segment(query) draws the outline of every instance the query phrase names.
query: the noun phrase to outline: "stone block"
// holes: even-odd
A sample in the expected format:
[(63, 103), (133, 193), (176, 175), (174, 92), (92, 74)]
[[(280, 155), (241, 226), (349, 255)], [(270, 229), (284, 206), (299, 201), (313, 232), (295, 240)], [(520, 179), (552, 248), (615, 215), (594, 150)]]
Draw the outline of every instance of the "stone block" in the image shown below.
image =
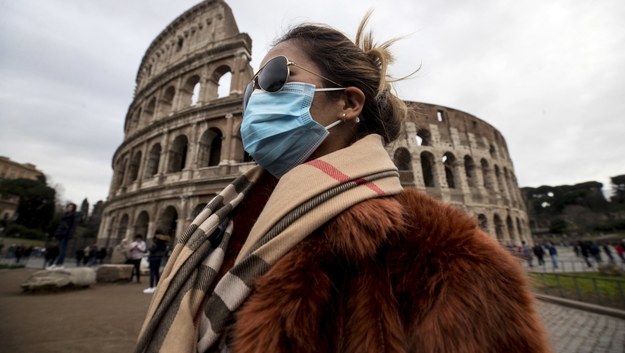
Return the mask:
[(111, 282), (128, 281), (132, 275), (133, 267), (132, 265), (120, 264), (106, 264), (98, 266), (97, 271), (97, 282)]
[(91, 268), (67, 268), (69, 269), (46, 271), (38, 271), (33, 274), (20, 285), (24, 291), (52, 291), (64, 289), (84, 288), (88, 287), (96, 282), (96, 272)]

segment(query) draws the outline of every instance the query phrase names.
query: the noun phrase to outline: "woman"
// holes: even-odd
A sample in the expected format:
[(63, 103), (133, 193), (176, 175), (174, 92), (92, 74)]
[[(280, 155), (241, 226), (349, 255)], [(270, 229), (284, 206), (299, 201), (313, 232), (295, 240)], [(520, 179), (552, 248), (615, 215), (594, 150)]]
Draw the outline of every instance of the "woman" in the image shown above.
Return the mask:
[(355, 45), (339, 32), (324, 26), (302, 25), (291, 30), (268, 52), (244, 95), (244, 113), (241, 131), (244, 147), (265, 171), (254, 169), (235, 181), (206, 206), (177, 244), (153, 299), (135, 351), (190, 352), (211, 352), (223, 350), (238, 352), (548, 352), (545, 335), (520, 265), (489, 236), (480, 231), (473, 218), (412, 189), (401, 190), (397, 171), (383, 146), (397, 138), (407, 108), (391, 91), (385, 70), (391, 59), (387, 43), (376, 47), (364, 30), (368, 15), (359, 28)]

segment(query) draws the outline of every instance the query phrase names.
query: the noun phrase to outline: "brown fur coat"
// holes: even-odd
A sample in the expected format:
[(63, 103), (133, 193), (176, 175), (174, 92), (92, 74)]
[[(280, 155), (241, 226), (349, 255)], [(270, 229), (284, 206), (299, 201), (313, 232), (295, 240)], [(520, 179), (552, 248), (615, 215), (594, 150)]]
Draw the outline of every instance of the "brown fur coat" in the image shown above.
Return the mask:
[[(545, 333), (536, 312), (524, 273), (516, 260), (486, 234), (479, 230), (474, 220), (458, 209), (445, 205), (415, 190), (405, 190), (400, 195), (370, 200), (359, 204), (344, 212), (313, 234), (282, 258), (263, 276), (257, 280), (255, 290), (237, 312), (229, 329), (231, 352), (340, 352), (344, 353), (381, 352), (550, 352)], [(244, 232), (235, 230), (226, 263), (234, 260), (234, 252), (245, 239), (235, 239)], [(253, 199), (247, 207), (257, 214), (262, 206), (262, 201)], [(256, 218), (247, 213), (245, 217), (238, 216), (246, 229)]]

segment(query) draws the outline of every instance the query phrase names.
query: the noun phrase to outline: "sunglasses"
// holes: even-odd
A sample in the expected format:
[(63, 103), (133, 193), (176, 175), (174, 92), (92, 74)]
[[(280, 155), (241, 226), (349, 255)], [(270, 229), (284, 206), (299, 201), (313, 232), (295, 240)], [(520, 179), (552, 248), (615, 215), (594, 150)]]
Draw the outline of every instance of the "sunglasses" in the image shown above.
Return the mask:
[[(288, 80), (290, 73), (289, 67), (292, 66), (296, 67), (323, 79), (330, 82), (343, 89), (341, 85), (310, 70), (296, 64), (284, 56), (278, 56), (268, 61), (253, 77), (244, 90), (243, 99), (243, 111), (245, 111), (246, 106), (252, 94), (255, 89), (261, 89), (267, 92), (277, 92), (281, 90)], [(316, 91), (337, 90), (336, 88), (329, 88), (325, 89), (320, 89)]]

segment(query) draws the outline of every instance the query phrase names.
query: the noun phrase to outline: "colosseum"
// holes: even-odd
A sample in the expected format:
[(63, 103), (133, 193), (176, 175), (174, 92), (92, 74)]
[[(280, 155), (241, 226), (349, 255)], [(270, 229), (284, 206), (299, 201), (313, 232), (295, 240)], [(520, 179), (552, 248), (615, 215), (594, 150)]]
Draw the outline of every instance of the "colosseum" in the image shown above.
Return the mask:
[[(172, 235), (181, 234), (208, 201), (234, 178), (254, 165), (243, 149), (239, 131), (242, 118), (241, 100), (243, 89), (254, 73), (250, 65), (252, 40), (246, 33), (240, 33), (231, 10), (223, 0), (206, 0), (186, 11), (165, 28), (150, 44), (138, 68), (134, 98), (127, 111), (124, 128), (124, 140), (114, 153), (112, 164), (114, 173), (98, 236), (99, 244), (109, 247), (137, 233), (151, 238), (157, 228)], [(400, 171), (402, 184), (419, 190), (464, 209), (474, 215), (484, 229), (502, 243), (509, 244), (531, 239), (527, 216), (504, 138), (494, 127), (470, 114), (443, 106), (421, 103), (407, 102), (412, 109), (400, 139), (387, 148)]]

